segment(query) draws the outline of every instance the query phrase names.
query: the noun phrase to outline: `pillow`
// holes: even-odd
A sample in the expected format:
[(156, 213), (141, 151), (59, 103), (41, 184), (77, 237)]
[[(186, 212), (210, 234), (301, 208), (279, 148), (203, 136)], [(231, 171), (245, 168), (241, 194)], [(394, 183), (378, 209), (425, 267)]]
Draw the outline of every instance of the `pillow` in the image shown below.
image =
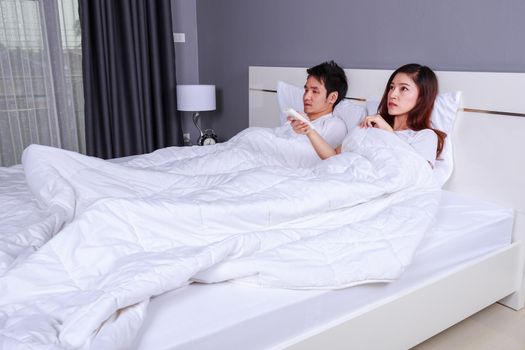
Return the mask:
[(447, 134), (443, 148), (439, 158), (436, 161), (434, 171), (440, 185), (442, 186), (447, 182), (451, 175), (453, 170), (453, 129), (457, 113), (461, 103), (461, 92), (459, 91), (444, 93), (439, 94), (434, 103), (434, 108), (432, 114), (432, 124), (433, 128), (443, 131)]
[[(453, 142), (452, 137), (455, 118), (461, 102), (461, 91), (441, 93), (436, 97), (431, 118), (433, 128), (443, 131), (447, 134), (445, 141), (444, 146), (439, 158), (435, 161), (434, 172), (438, 182), (442, 186), (447, 182), (451, 175), (453, 170), (453, 152), (452, 148)], [(368, 115), (376, 114), (379, 103), (378, 97), (371, 97), (367, 102), (366, 106)]]
[(342, 99), (336, 106), (333, 111), (333, 115), (341, 119), (345, 122), (348, 132), (355, 128), (367, 114), (366, 111), (366, 107), (353, 102), (347, 99)]
[(300, 87), (280, 81), (278, 81), (277, 86), (277, 96), (280, 112), (280, 122), (283, 126), (287, 121), (287, 116), (284, 111), (288, 108), (292, 108), (300, 113), (304, 113), (303, 98), (304, 89)]
[[(285, 109), (290, 107), (299, 112), (304, 112), (303, 99), (304, 89), (300, 87), (280, 81), (277, 83), (277, 97), (280, 110), (280, 121), (282, 126), (287, 120), (287, 116), (284, 112)], [(346, 126), (349, 131), (356, 127), (364, 116), (366, 116), (366, 107), (357, 104), (346, 99), (344, 99), (338, 103), (334, 109), (333, 114), (334, 116), (338, 117), (344, 121)]]

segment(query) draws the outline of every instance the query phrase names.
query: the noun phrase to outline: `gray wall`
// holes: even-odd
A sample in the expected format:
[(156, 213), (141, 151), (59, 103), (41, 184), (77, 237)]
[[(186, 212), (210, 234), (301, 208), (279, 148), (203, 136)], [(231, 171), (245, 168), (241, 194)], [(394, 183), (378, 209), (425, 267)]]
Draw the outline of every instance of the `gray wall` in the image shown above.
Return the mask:
[(198, 55), (198, 40), (196, 10), (196, 0), (172, 0), (172, 10), (173, 32), (180, 33), (185, 33), (186, 38), (186, 42), (182, 43), (175, 43), (176, 66), (177, 82), (181, 84), (199, 84)]
[(381, 68), (392, 69), (407, 62), (419, 62), (438, 70), (455, 70), (525, 72), (525, 48), (523, 35), (525, 31), (525, 1), (521, 0), (364, 0), (360, 1), (328, 0), (199, 0), (195, 3), (198, 33), (198, 73), (200, 82), (217, 84), (218, 91), (218, 111), (205, 122), (216, 130), (221, 139), (227, 139), (248, 126), (248, 65), (286, 66), (311, 66), (325, 60), (333, 59), (345, 68)]
[[(172, 10), (173, 33), (184, 33), (186, 41), (183, 43), (175, 43), (176, 68), (177, 84), (199, 84), (198, 49), (198, 39), (196, 9), (196, 0), (171, 0)], [(181, 112), (183, 132), (190, 133), (193, 144), (197, 141), (199, 134), (198, 130), (193, 125), (190, 112)]]

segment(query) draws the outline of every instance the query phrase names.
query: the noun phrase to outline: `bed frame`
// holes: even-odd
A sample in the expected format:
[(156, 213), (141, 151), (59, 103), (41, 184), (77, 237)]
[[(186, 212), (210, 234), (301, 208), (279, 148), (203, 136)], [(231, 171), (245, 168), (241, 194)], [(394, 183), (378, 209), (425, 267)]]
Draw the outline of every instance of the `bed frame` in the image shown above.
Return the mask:
[[(447, 190), (462, 193), (478, 199), (487, 200), (515, 210), (515, 218), (512, 245), (460, 265), (436, 278), (424, 281), (416, 288), (369, 306), (366, 310), (351, 314), (280, 344), (277, 348), (304, 349), (407, 349), (416, 345), (497, 301), (515, 310), (521, 309), (525, 302), (524, 266), (525, 262), (525, 164), (521, 150), (525, 149), (525, 98), (521, 95), (525, 89), (525, 73), (451, 72), (437, 71), (441, 92), (462, 90), (463, 106), (458, 112), (453, 134), (454, 146), (454, 173), (445, 186)], [(264, 67), (249, 67), (249, 126), (271, 127), (279, 125), (279, 111), (276, 95), (276, 87), (279, 80), (302, 86), (306, 78), (306, 68)], [(367, 97), (381, 96), (383, 87), (392, 71), (378, 70), (345, 69), (350, 84), (347, 97), (359, 103), (365, 104)]]

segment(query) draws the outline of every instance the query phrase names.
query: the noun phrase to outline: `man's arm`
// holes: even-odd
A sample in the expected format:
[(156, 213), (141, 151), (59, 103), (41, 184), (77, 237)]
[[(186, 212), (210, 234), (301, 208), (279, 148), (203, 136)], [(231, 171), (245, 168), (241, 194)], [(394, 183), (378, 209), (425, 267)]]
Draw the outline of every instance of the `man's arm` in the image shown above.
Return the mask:
[[(335, 149), (323, 139), (316, 130), (311, 130), (306, 134), (320, 158), (324, 160), (337, 154), (340, 153), (340, 146)], [(339, 148), (339, 152), (337, 151)]]
[(325, 140), (316, 130), (312, 130), (308, 124), (304, 122), (290, 118), (292, 129), (297, 133), (306, 135), (309, 139), (314, 149), (321, 159), (326, 159), (341, 152), (338, 146), (339, 152), (330, 145)]

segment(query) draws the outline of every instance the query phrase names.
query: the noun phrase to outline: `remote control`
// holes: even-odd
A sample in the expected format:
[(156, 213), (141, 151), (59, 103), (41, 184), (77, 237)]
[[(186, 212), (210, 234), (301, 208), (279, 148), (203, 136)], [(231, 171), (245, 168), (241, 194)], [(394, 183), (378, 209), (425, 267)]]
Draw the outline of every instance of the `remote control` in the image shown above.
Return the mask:
[(305, 123), (313, 130), (315, 129), (313, 125), (310, 120), (309, 120), (305, 117), (292, 108), (287, 108), (284, 112), (288, 115), (296, 119)]

